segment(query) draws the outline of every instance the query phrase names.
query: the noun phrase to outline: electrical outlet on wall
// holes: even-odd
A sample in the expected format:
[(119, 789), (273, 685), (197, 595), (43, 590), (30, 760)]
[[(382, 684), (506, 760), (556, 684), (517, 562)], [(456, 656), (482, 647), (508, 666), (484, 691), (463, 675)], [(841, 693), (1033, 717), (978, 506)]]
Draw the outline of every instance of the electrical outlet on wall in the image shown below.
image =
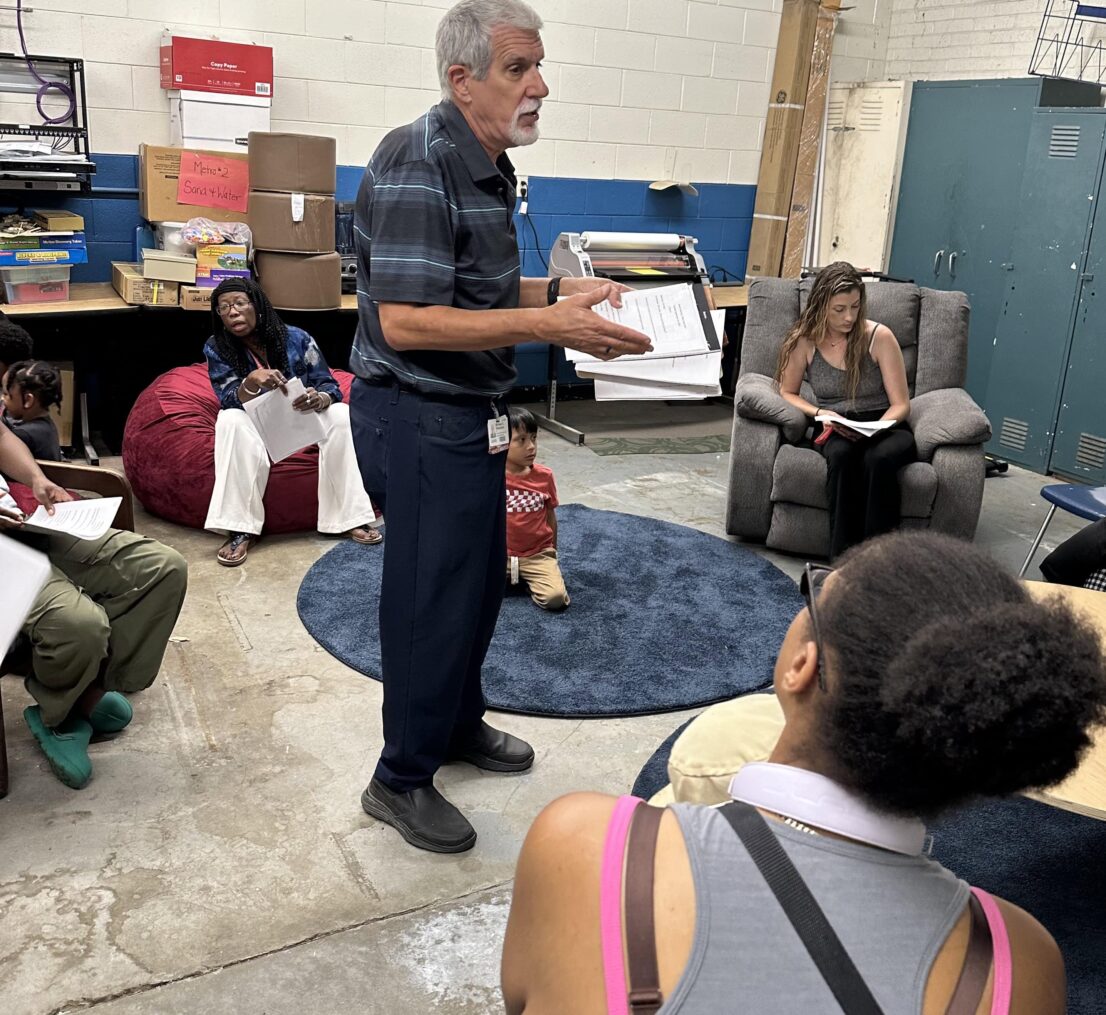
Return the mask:
[(519, 174), (516, 178), (517, 183), (516, 192), (520, 200), (519, 214), (524, 216), (528, 214), (528, 199), (529, 195), (528, 176), (524, 174)]

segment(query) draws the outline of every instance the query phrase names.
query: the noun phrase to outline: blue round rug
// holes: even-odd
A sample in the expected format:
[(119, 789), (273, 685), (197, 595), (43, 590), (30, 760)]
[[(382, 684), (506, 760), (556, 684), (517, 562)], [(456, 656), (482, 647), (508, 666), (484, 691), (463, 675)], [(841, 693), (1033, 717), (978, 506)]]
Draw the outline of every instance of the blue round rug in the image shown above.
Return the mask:
[[(1106, 910), (1106, 822), (1017, 796), (1003, 799), (984, 799), (950, 812), (928, 826), (933, 839), (932, 857), (967, 882), (1018, 905), (1033, 915), (1053, 934), (1063, 954), (1067, 977), (1067, 1015), (1099, 1015), (1106, 1010), (1106, 924), (1102, 915)], [(685, 722), (666, 738), (642, 768), (632, 789), (634, 795), (647, 799), (668, 784), (667, 765), (674, 742), (690, 722)]]
[[(654, 519), (572, 505), (558, 509), (559, 557), (573, 604), (561, 614), (548, 613), (536, 607), (526, 595), (506, 597), (482, 672), (488, 707), (503, 711), (545, 716), (612, 717), (681, 710), (730, 698), (769, 685), (779, 644), (803, 601), (793, 580), (757, 554), (727, 541), (690, 528)], [(366, 675), (379, 680), (378, 602), (383, 553), (344, 540), (311, 567), (300, 586), (296, 607), (308, 632), (332, 655)]]

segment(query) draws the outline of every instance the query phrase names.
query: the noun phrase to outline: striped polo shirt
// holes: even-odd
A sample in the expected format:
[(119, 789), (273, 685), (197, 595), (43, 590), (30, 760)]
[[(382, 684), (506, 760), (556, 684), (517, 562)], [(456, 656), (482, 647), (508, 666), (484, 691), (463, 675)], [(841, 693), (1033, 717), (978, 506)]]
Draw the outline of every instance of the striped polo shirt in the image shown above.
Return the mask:
[(442, 102), (412, 123), (389, 132), (368, 163), (357, 197), (354, 230), (357, 247), (359, 324), (350, 360), (352, 372), (367, 380), (391, 380), (430, 395), (501, 395), (510, 389), (516, 378), (513, 347), (482, 351), (397, 351), (386, 343), (380, 325), (378, 303), (387, 302), (449, 306), (471, 310), (516, 308), (519, 302), (520, 262), (513, 220), (516, 181), (511, 161), (502, 154), (494, 166), (460, 111), (452, 102)]

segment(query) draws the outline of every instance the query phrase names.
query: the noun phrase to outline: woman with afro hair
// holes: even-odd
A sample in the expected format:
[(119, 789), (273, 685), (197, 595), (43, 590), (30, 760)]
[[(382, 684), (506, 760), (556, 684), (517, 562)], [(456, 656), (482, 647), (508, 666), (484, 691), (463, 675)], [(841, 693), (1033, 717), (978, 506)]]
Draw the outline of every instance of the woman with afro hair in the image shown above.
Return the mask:
[[(1096, 630), (1062, 603), (1035, 601), (1021, 584), (973, 546), (940, 534), (915, 532), (880, 536), (850, 551), (835, 570), (808, 564), (801, 587), (806, 602), (785, 635), (773, 673), (784, 726), (767, 760), (740, 766), (722, 807), (680, 803), (664, 810), (597, 793), (577, 793), (557, 799), (538, 816), (521, 850), (504, 947), (502, 981), (507, 1013), (627, 1011), (626, 949), (631, 961), (634, 1012), (749, 1012), (794, 1015), (841, 1011), (909, 1015), (1061, 1015), (1065, 1010), (1064, 962), (1053, 938), (1027, 911), (969, 886), (928, 856), (926, 821), (966, 801), (1051, 786), (1072, 773), (1106, 716), (1106, 663)], [(652, 972), (633, 961), (652, 954)], [(799, 928), (815, 927), (804, 945)]]
[(294, 411), (320, 413), (328, 434), (319, 445), (318, 494), (318, 531), (333, 534), (347, 533), (354, 541), (367, 544), (381, 541), (375, 509), (363, 486), (353, 447), (348, 406), (314, 339), (301, 329), (284, 324), (260, 286), (250, 279), (232, 278), (224, 280), (212, 293), (213, 334), (204, 347), (210, 379), (221, 406), (216, 426), (215, 455), (215, 482), (205, 528), (228, 536), (216, 555), (219, 563), (230, 568), (242, 564), (265, 523), (263, 501), (271, 463), (260, 435), (243, 409), (244, 403), (276, 388), (286, 392), (287, 380), (298, 376), (306, 390), (291, 403)]

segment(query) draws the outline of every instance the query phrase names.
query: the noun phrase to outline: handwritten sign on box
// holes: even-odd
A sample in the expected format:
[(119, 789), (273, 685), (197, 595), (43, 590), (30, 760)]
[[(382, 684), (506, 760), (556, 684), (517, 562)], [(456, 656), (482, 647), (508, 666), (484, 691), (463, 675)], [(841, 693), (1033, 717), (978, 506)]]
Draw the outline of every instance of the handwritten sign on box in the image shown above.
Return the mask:
[(180, 174), (178, 179), (177, 200), (178, 204), (226, 208), (238, 212), (247, 212), (249, 185), (248, 161), (228, 158), (185, 150), (181, 152)]

